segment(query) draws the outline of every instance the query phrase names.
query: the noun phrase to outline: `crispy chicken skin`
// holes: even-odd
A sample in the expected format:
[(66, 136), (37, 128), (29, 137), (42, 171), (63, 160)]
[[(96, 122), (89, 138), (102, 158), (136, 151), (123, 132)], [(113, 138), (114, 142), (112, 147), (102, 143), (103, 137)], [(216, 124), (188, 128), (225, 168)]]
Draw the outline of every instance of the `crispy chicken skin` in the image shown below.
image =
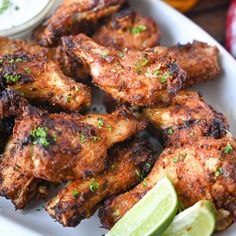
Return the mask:
[(65, 35), (73, 35), (79, 33), (91, 33), (96, 25), (97, 26), (99, 19), (110, 16), (111, 15), (120, 9), (121, 5), (126, 1), (123, 0), (64, 0), (61, 6), (59, 6), (55, 13), (41, 26), (37, 29), (34, 35), (35, 38), (38, 43), (44, 46), (50, 46), (54, 45), (59, 42), (60, 38)]
[(105, 161), (107, 153), (107, 149), (116, 143), (121, 142), (146, 127), (144, 122), (139, 122), (134, 118), (129, 110), (124, 107), (121, 107), (111, 114), (90, 114), (83, 116), (76, 114), (50, 114), (31, 108), (23, 114), (23, 118), (16, 121), (13, 134), (17, 147), (14, 153), (14, 158), (22, 169), (36, 177), (55, 182), (59, 182), (67, 180), (77, 179), (83, 177), (93, 176), (105, 169)]
[(93, 36), (94, 41), (101, 45), (115, 48), (119, 50), (122, 50), (126, 48), (130, 49), (143, 50), (147, 48), (153, 47), (157, 45), (160, 39), (160, 32), (158, 27), (154, 21), (148, 17), (143, 16), (135, 12), (130, 9), (124, 9), (119, 12), (113, 15), (111, 19), (108, 23), (97, 30)]
[(159, 103), (169, 103), (179, 89), (181, 89), (182, 83), (185, 79), (185, 73), (178, 64), (176, 64), (174, 59), (168, 55), (166, 48), (158, 47), (142, 51), (130, 50), (120, 51), (113, 49), (100, 46), (91, 39), (83, 34), (80, 34), (76, 36), (64, 37), (62, 40), (64, 45), (69, 51), (89, 65), (93, 81), (92, 82), (97, 85), (106, 92), (122, 102), (128, 102), (134, 105), (147, 106), (152, 106)]
[(11, 139), (6, 146), (5, 151), (3, 155), (0, 159), (0, 196), (10, 199), (15, 206), (16, 209), (20, 209), (24, 208), (27, 203), (33, 198), (37, 196), (37, 197), (44, 198), (48, 193), (48, 186), (47, 182), (39, 179), (34, 178), (33, 176), (28, 173), (22, 171), (22, 169), (17, 165), (15, 163), (11, 155), (11, 152), (14, 152), (14, 144)]
[[(55, 218), (58, 221), (65, 226), (74, 227), (79, 224), (82, 219), (91, 217), (104, 199), (111, 195), (120, 193), (125, 191), (139, 183), (141, 181), (141, 177), (144, 178), (151, 168), (155, 160), (150, 145), (145, 141), (141, 139), (134, 139), (132, 140), (121, 144), (117, 144), (109, 150), (107, 161), (108, 161), (106, 169), (104, 172), (94, 178), (88, 178), (85, 180), (78, 180), (70, 183), (53, 199), (48, 202), (46, 208), (51, 217)], [(140, 175), (136, 173), (141, 173)]]
[(70, 78), (63, 75), (57, 64), (44, 57), (40, 57), (23, 52), (15, 52), (17, 53), (5, 55), (1, 58), (0, 85), (2, 89), (8, 87), (23, 94), (27, 98), (38, 101), (45, 101), (52, 105), (54, 105), (72, 111), (78, 111), (83, 106), (89, 106), (91, 102), (91, 93), (89, 88), (83, 84), (77, 83)]
[(209, 46), (208, 44), (198, 41), (194, 40), (193, 43), (184, 44), (184, 45), (179, 44), (168, 49), (171, 56), (177, 59), (177, 61), (182, 68), (187, 72), (187, 78), (185, 82), (185, 87), (191, 86), (197, 84), (210, 80), (214, 79), (220, 72), (220, 68), (218, 60), (219, 56), (219, 49), (215, 46)]
[(144, 196), (146, 192), (152, 188), (163, 176), (167, 175), (173, 183), (178, 194), (179, 200), (183, 203), (184, 207), (188, 207), (202, 199), (206, 199), (213, 200), (217, 209), (223, 209), (231, 213), (231, 217), (236, 217), (236, 178), (235, 174), (236, 164), (236, 141), (228, 137), (221, 139), (215, 139), (211, 137), (202, 137), (193, 144), (187, 144), (183, 147), (175, 147), (175, 146), (165, 149), (158, 160), (155, 164), (151, 172), (145, 180), (146, 184), (141, 183), (132, 190), (106, 201), (104, 206), (100, 210), (99, 214), (103, 226), (110, 229), (128, 210)]

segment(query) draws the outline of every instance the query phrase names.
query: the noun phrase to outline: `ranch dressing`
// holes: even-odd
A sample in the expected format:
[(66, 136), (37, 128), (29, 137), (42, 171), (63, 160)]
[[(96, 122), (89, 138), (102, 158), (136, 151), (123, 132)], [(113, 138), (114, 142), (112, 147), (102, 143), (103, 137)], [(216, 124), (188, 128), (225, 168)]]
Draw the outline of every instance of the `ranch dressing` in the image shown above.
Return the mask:
[(0, 0), (0, 30), (3, 30), (12, 28), (20, 25), (25, 23), (41, 12), (50, 0)]

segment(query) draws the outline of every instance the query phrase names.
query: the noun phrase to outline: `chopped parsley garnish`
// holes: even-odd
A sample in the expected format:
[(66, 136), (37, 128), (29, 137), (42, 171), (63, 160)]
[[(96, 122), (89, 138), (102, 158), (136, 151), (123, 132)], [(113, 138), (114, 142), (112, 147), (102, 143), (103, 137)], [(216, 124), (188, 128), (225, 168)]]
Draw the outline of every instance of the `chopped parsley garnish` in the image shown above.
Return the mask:
[(155, 70), (154, 73), (155, 76), (159, 75), (159, 70)]
[(19, 63), (25, 61), (21, 58), (17, 58), (16, 60), (15, 58), (15, 63)]
[(173, 129), (169, 128), (167, 131), (168, 135), (173, 135), (174, 133)]
[(0, 63), (4, 62), (2, 61), (4, 60), (0, 59)]
[(80, 192), (78, 190), (74, 189), (73, 188), (72, 193), (73, 198), (78, 198), (80, 194)]
[(119, 52), (119, 56), (122, 57), (124, 57), (125, 53), (124, 55), (124, 52), (120, 51), (122, 52)]
[(14, 62), (14, 59), (10, 59), (9, 62), (11, 64), (15, 63)]
[(144, 72), (144, 70), (141, 70), (139, 69), (135, 72), (138, 74), (143, 74)]
[(111, 169), (114, 170), (116, 168), (117, 164), (115, 163), (114, 162), (111, 166)]
[(90, 184), (89, 188), (91, 192), (95, 192), (99, 187), (99, 183), (95, 182), (95, 181), (93, 178), (92, 181)]
[(146, 30), (148, 28), (144, 25), (140, 25), (133, 28), (131, 28), (130, 27), (129, 32), (133, 34), (138, 34)]
[(229, 154), (233, 152), (233, 148), (229, 142), (224, 149), (224, 153), (227, 154)]
[(84, 135), (82, 134), (80, 134), (80, 142), (83, 143), (87, 140), (86, 139)]
[(97, 136), (93, 136), (92, 140), (95, 142), (100, 140), (101, 138)]
[(143, 60), (136, 63), (136, 70), (137, 68), (136, 72), (137, 74), (141, 74), (144, 73), (144, 70), (140, 69), (143, 67), (147, 65), (149, 61), (148, 60), (145, 56), (143, 59)]
[(24, 68), (24, 72), (28, 73), (29, 74), (33, 71), (29, 68)]
[(5, 76), (4, 74), (4, 78), (5, 78), (7, 82), (14, 82), (14, 83), (18, 81), (20, 78), (20, 76), (18, 75), (10, 75), (6, 74)]
[(167, 78), (164, 76), (163, 75), (160, 79), (160, 82), (163, 84), (167, 82)]
[(112, 132), (113, 129), (111, 125), (107, 125), (107, 128), (109, 132)]
[(219, 167), (215, 172), (215, 176), (217, 177), (223, 174), (223, 170), (222, 167)]
[(158, 49), (154, 49), (155, 54), (156, 53), (159, 53), (159, 50)]
[(72, 95), (70, 94), (66, 97), (66, 101), (69, 102), (71, 101)]
[(106, 51), (102, 53), (101, 56), (102, 58), (107, 59), (105, 58), (109, 55), (109, 51)]
[(30, 136), (33, 140), (32, 144), (39, 144), (43, 145), (44, 148), (49, 148), (47, 147), (51, 144), (50, 143), (48, 140), (49, 136), (48, 138), (48, 128), (43, 127), (39, 127), (35, 129), (30, 132)]
[(145, 188), (147, 187), (148, 183), (145, 177), (143, 180), (143, 184)]
[(141, 179), (139, 180), (144, 180), (146, 176), (145, 177), (145, 172), (142, 171), (142, 172), (139, 170), (137, 170), (135, 171), (136, 175)]
[(98, 128), (102, 128), (103, 127), (103, 123), (104, 123), (102, 118), (99, 118), (98, 121)]
[(173, 160), (174, 163), (178, 163), (177, 162), (187, 156), (185, 155), (187, 154), (180, 154), (178, 157), (174, 157)]
[(10, 0), (3, 0), (3, 1), (0, 7), (0, 14), (1, 14), (9, 8), (10, 4)]
[(147, 168), (151, 168), (151, 164), (149, 163), (145, 163), (145, 165)]
[(173, 160), (174, 163), (177, 163), (178, 161), (178, 157), (174, 157)]

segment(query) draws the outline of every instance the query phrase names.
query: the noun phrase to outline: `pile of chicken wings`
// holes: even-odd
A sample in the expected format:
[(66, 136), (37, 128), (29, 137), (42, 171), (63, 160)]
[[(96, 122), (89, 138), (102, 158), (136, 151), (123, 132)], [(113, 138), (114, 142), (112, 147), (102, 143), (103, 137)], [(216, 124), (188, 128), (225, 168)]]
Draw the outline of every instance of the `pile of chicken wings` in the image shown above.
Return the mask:
[[(151, 19), (132, 10), (126, 0), (64, 0), (52, 16), (35, 30), (31, 41), (0, 37), (0, 148), (1, 152), (0, 165), (0, 195), (12, 201), (16, 209), (24, 209), (30, 200), (47, 198), (52, 183), (66, 183), (55, 197), (47, 202), (45, 208), (49, 215), (64, 226), (75, 227), (84, 219), (91, 217), (99, 208), (99, 217), (104, 228), (110, 228), (165, 175), (170, 178), (176, 189), (182, 209), (190, 206), (202, 199), (213, 200), (217, 210), (217, 230), (223, 230), (232, 224), (236, 218), (236, 141), (229, 131), (229, 126), (224, 115), (216, 111), (196, 92), (185, 88), (196, 84), (215, 79), (220, 72), (217, 48), (198, 41), (182, 45), (178, 44), (171, 47), (159, 46), (161, 34), (158, 25)], [(137, 134), (143, 131), (150, 136), (161, 141), (164, 148), (160, 156), (156, 155), (149, 141)], [(89, 108), (102, 97), (108, 113), (102, 114)]]

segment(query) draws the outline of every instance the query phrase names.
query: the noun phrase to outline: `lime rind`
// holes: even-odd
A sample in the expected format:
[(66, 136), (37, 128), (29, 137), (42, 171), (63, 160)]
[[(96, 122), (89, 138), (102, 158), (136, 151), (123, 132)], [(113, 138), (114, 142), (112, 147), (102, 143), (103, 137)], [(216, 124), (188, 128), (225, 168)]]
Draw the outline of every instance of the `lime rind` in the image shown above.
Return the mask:
[(166, 229), (173, 219), (176, 214), (177, 210), (178, 203), (177, 196), (176, 192), (170, 180), (166, 177), (164, 177), (136, 204), (128, 211), (112, 229), (108, 232), (107, 236), (134, 236), (157, 235), (161, 235)]

